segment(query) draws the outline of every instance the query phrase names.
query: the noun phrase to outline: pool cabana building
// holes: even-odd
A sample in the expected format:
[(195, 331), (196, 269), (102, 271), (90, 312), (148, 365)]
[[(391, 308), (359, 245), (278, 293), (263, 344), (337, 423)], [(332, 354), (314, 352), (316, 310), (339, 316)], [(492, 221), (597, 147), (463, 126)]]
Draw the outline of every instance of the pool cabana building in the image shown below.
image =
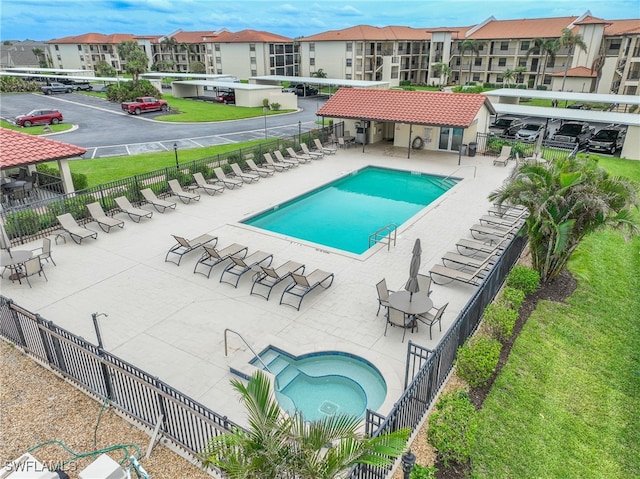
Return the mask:
[(486, 95), (474, 94), (414, 91), (340, 88), (316, 113), (324, 118), (344, 120), (344, 130), (355, 134), (363, 146), (368, 143), (390, 142), (393, 146), (409, 148), (409, 156), (412, 149), (422, 149), (434, 151), (459, 151), (461, 145), (476, 141), (476, 134), (487, 130), (492, 118), (497, 113)]

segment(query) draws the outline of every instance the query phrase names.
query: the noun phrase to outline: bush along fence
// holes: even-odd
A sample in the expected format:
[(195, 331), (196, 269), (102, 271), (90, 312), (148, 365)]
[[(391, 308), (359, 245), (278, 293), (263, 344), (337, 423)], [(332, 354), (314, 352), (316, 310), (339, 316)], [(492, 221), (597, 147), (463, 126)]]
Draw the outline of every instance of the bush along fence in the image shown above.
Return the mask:
[[(160, 197), (170, 196), (169, 180), (177, 179), (183, 187), (194, 185), (193, 173), (200, 172), (206, 179), (215, 178), (213, 169), (221, 166), (226, 173), (232, 173), (229, 164), (237, 163), (242, 169), (246, 169), (246, 159), (253, 159), (258, 165), (264, 162), (264, 153), (279, 150), (286, 156), (286, 147), (292, 147), (297, 151), (301, 143), (313, 144), (313, 139), (318, 138), (322, 143), (327, 142), (337, 129), (341, 129), (343, 124), (339, 123), (324, 128), (311, 130), (287, 139), (278, 138), (249, 148), (240, 149), (215, 156), (203, 158), (186, 163), (145, 173), (67, 194), (62, 194), (18, 207), (0, 211), (0, 219), (12, 244), (21, 244), (54, 234), (59, 228), (56, 216), (70, 212), (79, 224), (85, 224), (92, 221), (86, 206), (88, 203), (99, 202), (105, 212), (110, 215), (119, 211), (113, 198), (125, 195), (133, 205), (138, 205), (145, 202), (140, 192), (143, 188), (150, 188)], [(46, 174), (39, 174), (39, 180), (46, 177), (46, 188), (59, 187), (60, 183), (55, 182), (48, 169)]]
[[(367, 409), (365, 428), (366, 434), (375, 436), (397, 430), (405, 427), (416, 428), (433, 403), (445, 381), (455, 365), (459, 350), (477, 329), (488, 305), (492, 303), (514, 265), (519, 260), (528, 238), (521, 231), (508, 245), (469, 301), (461, 311), (451, 327), (434, 350), (430, 350), (409, 341), (407, 353), (404, 391), (387, 417)], [(378, 479), (385, 476), (391, 468), (384, 469), (366, 465), (357, 465), (353, 471), (349, 479)]]

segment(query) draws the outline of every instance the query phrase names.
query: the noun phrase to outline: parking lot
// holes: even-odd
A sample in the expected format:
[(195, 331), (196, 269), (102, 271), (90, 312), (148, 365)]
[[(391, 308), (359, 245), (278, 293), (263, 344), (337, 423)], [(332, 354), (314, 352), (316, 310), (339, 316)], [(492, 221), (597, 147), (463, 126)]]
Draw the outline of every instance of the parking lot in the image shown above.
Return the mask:
[(64, 114), (64, 122), (77, 126), (74, 130), (55, 135), (56, 139), (88, 149), (85, 159), (172, 150), (174, 143), (183, 149), (255, 140), (266, 137), (288, 137), (317, 127), (315, 112), (325, 102), (325, 98), (299, 99), (300, 110), (296, 113), (268, 116), (265, 130), (265, 117), (223, 122), (195, 123), (167, 123), (152, 120), (167, 113), (155, 112), (134, 117), (122, 111), (119, 104), (100, 98), (76, 93), (52, 95), (30, 94), (20, 94), (4, 95), (0, 107), (0, 117), (11, 122), (19, 115), (40, 108), (58, 109)]

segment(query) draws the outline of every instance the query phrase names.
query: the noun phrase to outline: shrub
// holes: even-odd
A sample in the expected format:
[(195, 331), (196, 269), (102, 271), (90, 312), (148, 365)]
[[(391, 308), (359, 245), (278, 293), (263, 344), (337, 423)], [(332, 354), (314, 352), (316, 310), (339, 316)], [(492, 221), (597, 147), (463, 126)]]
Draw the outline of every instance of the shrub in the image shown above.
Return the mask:
[(499, 340), (504, 341), (512, 335), (515, 324), (518, 317), (518, 312), (512, 309), (500, 302), (495, 302), (488, 305), (484, 312), (484, 321), (491, 337)]
[(435, 479), (436, 477), (435, 473), (439, 470), (433, 466), (429, 466), (427, 467), (416, 464), (410, 474), (410, 479)]
[(540, 276), (538, 272), (526, 266), (517, 265), (511, 270), (506, 279), (506, 285), (513, 288), (519, 289), (524, 292), (525, 296), (532, 294), (537, 290), (540, 282)]
[(472, 387), (476, 388), (484, 386), (489, 380), (496, 369), (499, 359), (502, 344), (497, 339), (486, 337), (479, 337), (474, 340), (469, 340), (462, 346), (458, 349), (458, 353), (456, 361), (457, 373), (463, 379)]
[(475, 418), (476, 412), (468, 394), (461, 389), (443, 394), (436, 404), (430, 417), (427, 433), (429, 444), (436, 448), (441, 459), (447, 467), (451, 461), (461, 464), (467, 463), (470, 457), (470, 453), (475, 437), (476, 422)]
[(271, 104), (271, 109), (275, 111), (279, 111), (281, 107), (281, 104), (275, 102)]
[(522, 290), (507, 286), (503, 290), (499, 301), (506, 306), (514, 310), (519, 311), (525, 299), (525, 295)]

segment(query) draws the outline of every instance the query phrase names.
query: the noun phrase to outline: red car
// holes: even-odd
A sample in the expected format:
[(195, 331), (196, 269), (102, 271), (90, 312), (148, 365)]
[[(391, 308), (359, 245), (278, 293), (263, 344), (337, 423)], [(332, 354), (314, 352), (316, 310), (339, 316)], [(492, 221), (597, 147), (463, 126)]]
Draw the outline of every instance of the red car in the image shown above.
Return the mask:
[(215, 101), (220, 103), (224, 103), (226, 104), (231, 103), (235, 104), (235, 93), (233, 92), (224, 92), (219, 95), (215, 97)]
[(63, 121), (63, 117), (60, 111), (56, 110), (34, 110), (24, 115), (20, 115), (15, 118), (15, 124), (24, 127), (28, 127), (39, 124), (57, 124)]

